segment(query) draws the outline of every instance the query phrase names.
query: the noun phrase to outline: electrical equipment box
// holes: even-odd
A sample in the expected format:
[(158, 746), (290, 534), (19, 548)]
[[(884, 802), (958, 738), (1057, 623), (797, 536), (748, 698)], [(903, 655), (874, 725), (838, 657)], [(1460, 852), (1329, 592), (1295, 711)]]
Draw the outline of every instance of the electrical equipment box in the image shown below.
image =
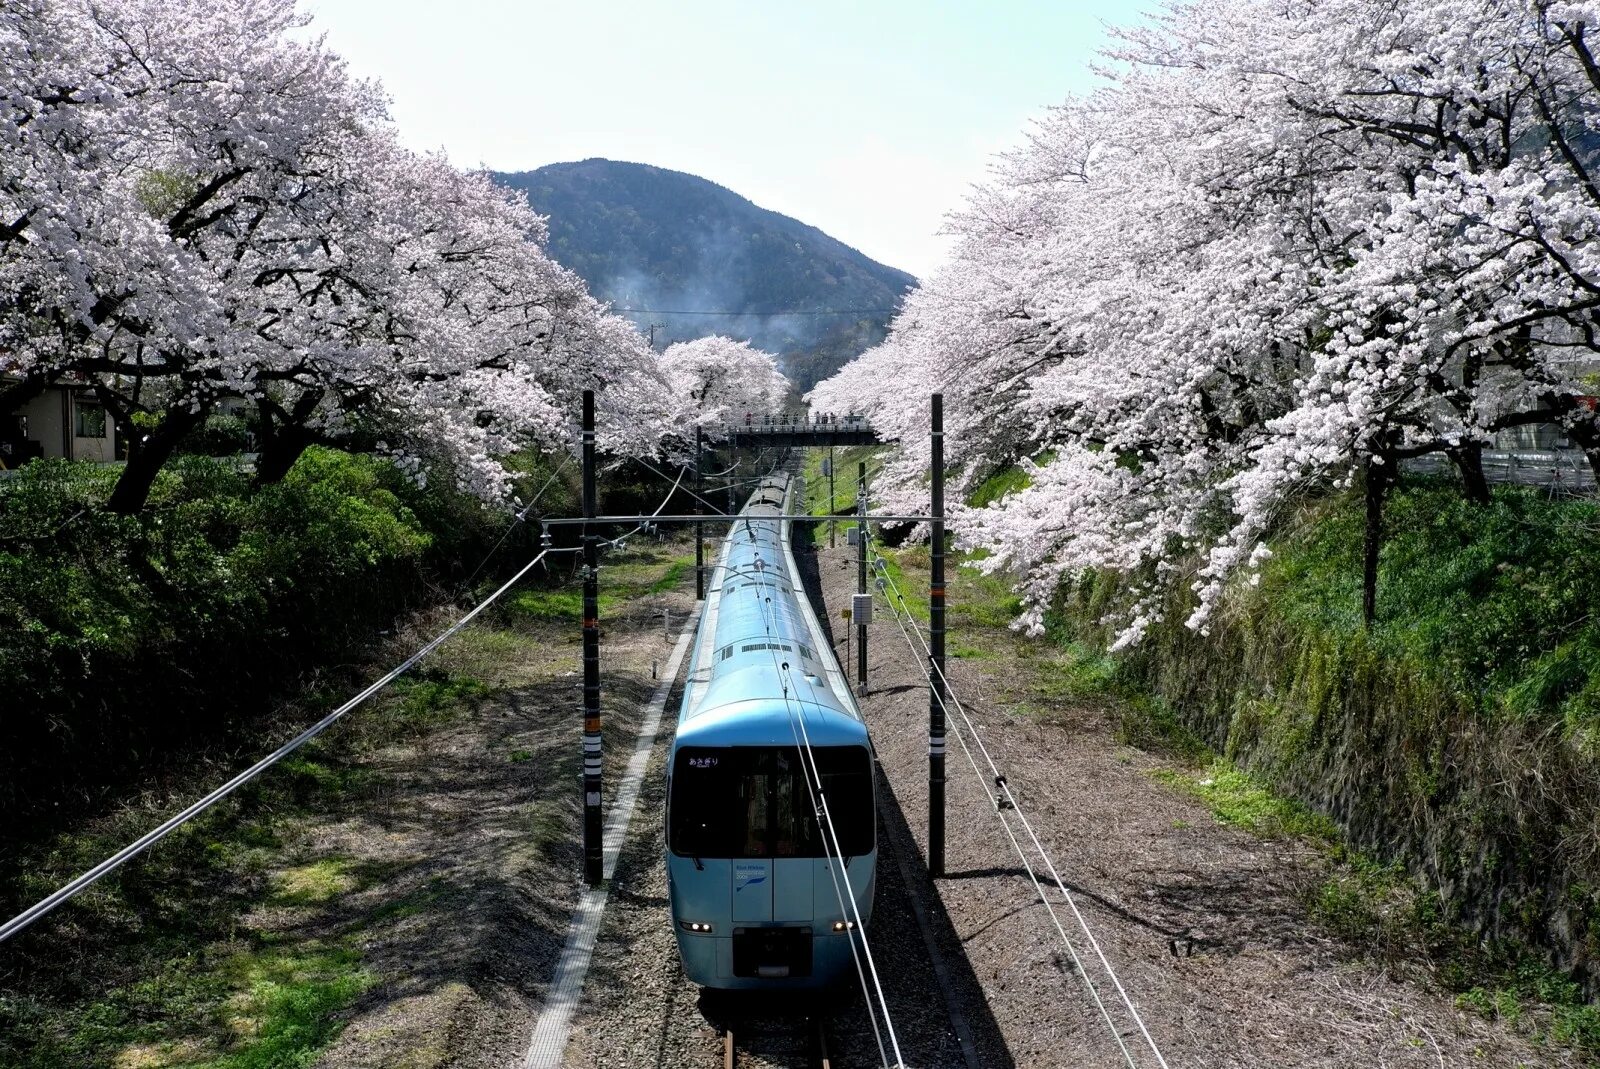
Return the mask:
[(852, 546), (858, 546), (860, 543), (860, 533), (858, 527), (851, 527), (847, 529), (847, 545)]
[(859, 626), (864, 626), (870, 623), (872, 619), (873, 599), (871, 594), (862, 594), (858, 593), (852, 595), (852, 611), (855, 623)]

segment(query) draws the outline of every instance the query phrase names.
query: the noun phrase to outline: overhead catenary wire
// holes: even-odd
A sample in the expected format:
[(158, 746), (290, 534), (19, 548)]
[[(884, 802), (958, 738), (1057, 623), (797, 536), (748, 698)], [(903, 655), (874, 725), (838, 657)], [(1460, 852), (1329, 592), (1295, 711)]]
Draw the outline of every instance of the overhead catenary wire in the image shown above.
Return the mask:
[[(953, 689), (945, 672), (932, 658), (931, 650), (922, 635), (903, 594), (880, 556), (874, 554), (875, 569), (884, 581), (881, 590), (915, 657), (917, 655), (916, 645), (922, 646), (923, 671), (931, 684), (935, 672), (943, 683), (947, 697), (940, 697), (938, 687), (932, 692), (948, 714), (952, 706), (984, 758), (993, 776), (993, 782), (1004, 794), (1009, 807), (1019, 820), (1034, 848), (1045, 864), (1106, 975), (1112, 981), (1120, 1000), (1161, 1069), (1169, 1066), (1050, 856), (1016, 798), (1006, 778), (1000, 771), (975, 725)], [(1022, 858), (1038, 891), (1077, 964), (1078, 957), (1034, 875), (1032, 865)], [(988, 793), (987, 783), (959, 730), (955, 731), (976, 775)], [(995, 806), (997, 814), (1020, 857), (1024, 851), (998, 805)], [(1124, 1055), (1132, 1066), (1133, 1060), (1114, 1025), (1111, 1026)], [(1079, 964), (1079, 970), (1105, 1015), (1105, 1007)], [(904, 620), (889, 596), (890, 589), (904, 611)], [(912, 644), (911, 635), (916, 634), (916, 645)]]
[[(1075, 946), (1066, 932), (1037, 875), (1033, 865), (1002, 813), (999, 818), (1002, 827), (1020, 860), (1037, 896), (1045, 906), (1053, 924), (1092, 1000), (1108, 1027), (1127, 1065), (1136, 1069), (1136, 1064), (1092, 979), (1088, 975)], [(946, 725), (956, 739), (987, 797), (988, 793), (987, 782), (960, 729), (952, 722)], [(913, 657), (917, 657), (917, 651), (904, 622), (885, 591), (880, 591), (906, 640)], [(931, 678), (925, 670), (924, 675), (931, 682)]]
[(499, 550), (517, 526), (523, 523), (532, 509), (554, 483), (571, 459), (571, 453), (563, 449), (561, 461), (552, 472), (547, 480), (535, 494), (528, 504), (515, 513), (511, 522), (494, 545), (487, 553), (460, 587), (463, 591), (469, 588), (478, 575)]
[[(551, 553), (579, 553), (578, 547), (543, 549), (508, 580), (399, 665), (282, 746), (191, 805), (0, 926), (0, 943), (9, 939), (161, 841), (168, 835), (226, 798), (319, 735), (393, 681), (476, 618)], [(677, 481), (653, 513), (658, 516), (666, 507), (687, 469), (680, 469)], [(606, 542), (616, 546), (630, 534)]]
[(175, 815), (0, 926), (0, 943), (9, 939), (158, 843), (174, 831), (217, 804), (319, 735), (416, 664), (473, 620), (553, 551), (544, 549), (497, 589), (405, 660), (349, 700), (271, 753)]
[[(874, 987), (878, 987), (878, 999), (882, 1002), (881, 986), (877, 982), (876, 969), (872, 967), (872, 983), (868, 981), (867, 968), (872, 965), (866, 931), (848, 884), (848, 875), (843, 871), (842, 850), (834, 833), (831, 843), (825, 836), (824, 845), (830, 863), (827, 867), (841, 915), (851, 922), (846, 934), (882, 1065), (889, 1069), (889, 1057), (873, 1003)], [(815, 766), (814, 756), (810, 752), (808, 735), (804, 742), (796, 727), (797, 716), (790, 699), (791, 678), (785, 678), (782, 684), (786, 712), (797, 752), (810, 758), (809, 762), (802, 758), (804, 779), (814, 815), (826, 817), (829, 831), (833, 831), (831, 819), (827, 812), (825, 795), (819, 782), (813, 786), (812, 771)], [(780, 665), (777, 652), (771, 649), (777, 645), (768, 608), (761, 609), (768, 648), (776, 669), (781, 673), (786, 665)], [(896, 1052), (896, 1064), (901, 1064), (897, 1042), (894, 1037), (886, 1003), (881, 1010)], [(764, 588), (762, 577), (758, 577), (755, 596), (762, 600)], [(840, 875), (845, 874), (845, 884), (841, 888)], [(803, 709), (798, 716), (803, 720)]]

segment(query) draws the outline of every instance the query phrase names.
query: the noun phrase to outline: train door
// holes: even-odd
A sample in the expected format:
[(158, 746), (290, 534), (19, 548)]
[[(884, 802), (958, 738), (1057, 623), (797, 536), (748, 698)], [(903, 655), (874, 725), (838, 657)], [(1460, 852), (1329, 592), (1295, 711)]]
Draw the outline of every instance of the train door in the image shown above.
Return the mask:
[(773, 921), (810, 924), (814, 917), (813, 895), (816, 848), (818, 844), (812, 817), (813, 808), (804, 768), (798, 750), (775, 750), (774, 802), (772, 828), (773, 872)]

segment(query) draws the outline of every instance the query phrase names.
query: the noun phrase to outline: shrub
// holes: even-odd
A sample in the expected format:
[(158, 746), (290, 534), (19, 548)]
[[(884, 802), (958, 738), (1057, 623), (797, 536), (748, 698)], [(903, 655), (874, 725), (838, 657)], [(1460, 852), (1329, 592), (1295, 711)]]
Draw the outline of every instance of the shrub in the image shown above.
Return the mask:
[(220, 734), (241, 723), (304, 671), (350, 652), (421, 594), (433, 538), (412, 507), (427, 495), (382, 459), (313, 448), (281, 483), (254, 492), (236, 464), (199, 456), (179, 457), (161, 474), (146, 512), (134, 517), (113, 516), (98, 508), (116, 474), (103, 467), (59, 461), (34, 462), (0, 484), (0, 677), (6, 684), (6, 708), (0, 719), (0, 811), (37, 809), (59, 799), (64, 787), (92, 784), (167, 747)]

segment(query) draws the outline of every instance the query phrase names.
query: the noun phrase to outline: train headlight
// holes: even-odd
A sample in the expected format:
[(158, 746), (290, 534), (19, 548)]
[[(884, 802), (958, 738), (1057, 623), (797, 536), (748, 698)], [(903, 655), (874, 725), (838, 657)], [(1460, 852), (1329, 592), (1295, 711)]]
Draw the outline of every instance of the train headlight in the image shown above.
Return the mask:
[(680, 926), (685, 930), (697, 934), (711, 934), (713, 931), (713, 925), (708, 922), (691, 921), (685, 920), (680, 922)]
[(832, 922), (832, 932), (841, 933), (855, 929), (855, 924), (853, 921), (844, 920)]

